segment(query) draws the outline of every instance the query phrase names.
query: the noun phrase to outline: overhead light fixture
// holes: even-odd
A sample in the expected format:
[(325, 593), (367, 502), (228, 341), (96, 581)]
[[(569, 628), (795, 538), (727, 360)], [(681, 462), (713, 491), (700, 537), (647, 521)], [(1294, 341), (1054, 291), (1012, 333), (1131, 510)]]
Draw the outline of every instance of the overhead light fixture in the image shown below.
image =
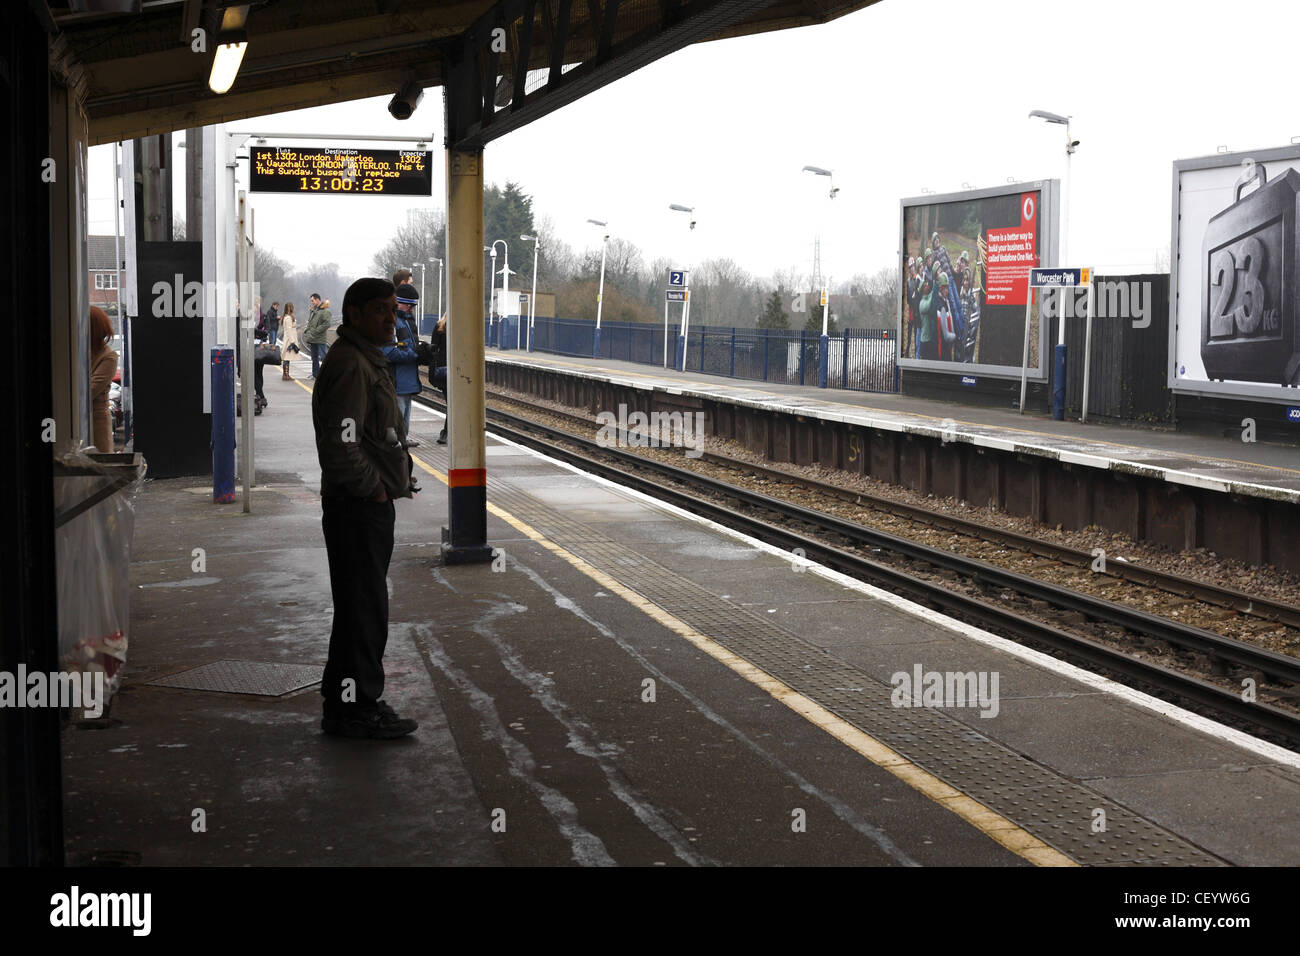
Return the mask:
[(227, 4), (221, 12), (221, 20), (217, 30), (216, 45), (208, 85), (215, 94), (224, 94), (231, 88), (241, 66), (248, 44), (247, 27), (250, 4)]
[(219, 43), (215, 51), (208, 84), (210, 89), (217, 94), (224, 94), (231, 88), (240, 68), (247, 46), (247, 35), (242, 31), (220, 34), (218, 38)]
[(1050, 123), (1064, 125), (1068, 125), (1069, 117), (1043, 110), (1033, 110), (1028, 114), (1030, 118), (1040, 118)]

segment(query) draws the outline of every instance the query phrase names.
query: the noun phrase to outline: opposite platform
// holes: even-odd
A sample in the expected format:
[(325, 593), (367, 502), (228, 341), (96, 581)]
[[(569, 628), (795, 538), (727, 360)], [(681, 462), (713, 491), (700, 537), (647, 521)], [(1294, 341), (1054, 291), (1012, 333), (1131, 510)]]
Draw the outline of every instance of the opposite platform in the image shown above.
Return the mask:
[(654, 389), (670, 394), (704, 397), (754, 409), (778, 411), (817, 419), (970, 444), (976, 447), (1048, 459), (1074, 465), (1157, 479), (1179, 485), (1300, 505), (1300, 447), (1217, 438), (1151, 429), (1053, 420), (1049, 417), (980, 406), (970, 406), (898, 394), (759, 383), (689, 372), (684, 373), (627, 362), (535, 353), (487, 350), (488, 363), (544, 368), (636, 389)]

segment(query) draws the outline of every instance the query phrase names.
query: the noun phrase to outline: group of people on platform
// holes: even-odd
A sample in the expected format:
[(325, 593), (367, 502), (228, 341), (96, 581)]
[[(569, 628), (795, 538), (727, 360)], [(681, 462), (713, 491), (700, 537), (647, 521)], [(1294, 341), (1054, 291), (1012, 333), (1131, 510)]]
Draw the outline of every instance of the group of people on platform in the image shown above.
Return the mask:
[(905, 291), (907, 308), (904, 353), (922, 359), (973, 362), (975, 356), (982, 290), (979, 285), (967, 251), (961, 252), (956, 263), (952, 263), (946, 248), (941, 244), (938, 232), (933, 232), (929, 246), (920, 255), (908, 258), (905, 269)]
[[(329, 334), (334, 324), (330, 300), (313, 291), (305, 328), (299, 328), (294, 302), (286, 302), (282, 313), (279, 301), (273, 301), (268, 309), (262, 309), (260, 299), (255, 302), (258, 317), (253, 336), (258, 345), (254, 363), (254, 410), (259, 416), (269, 404), (263, 385), (263, 367), (276, 349), (284, 381), (291, 381), (290, 356), (309, 355), (313, 364), (309, 381), (318, 377), (329, 346)], [(411, 400), (422, 389), (417, 366), (429, 365), (431, 382), (446, 396), (446, 317), (440, 317), (429, 344), (419, 340), (419, 322), (415, 312), (419, 297), (409, 270), (401, 269), (393, 275), (397, 301), (397, 319), (394, 343), (383, 348), (403, 411), (404, 433), (409, 430)], [(98, 307), (90, 308), (92, 429), (94, 444), (98, 450), (114, 451), (113, 418), (108, 394), (118, 369), (119, 354), (110, 345), (114, 331), (108, 314)], [(445, 426), (437, 441), (446, 444)]]

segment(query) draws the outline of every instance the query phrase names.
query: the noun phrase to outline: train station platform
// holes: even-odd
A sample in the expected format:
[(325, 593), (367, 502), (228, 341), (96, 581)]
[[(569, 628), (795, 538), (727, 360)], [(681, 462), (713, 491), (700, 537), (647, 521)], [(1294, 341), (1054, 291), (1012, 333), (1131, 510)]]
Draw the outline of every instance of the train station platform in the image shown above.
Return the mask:
[(579, 376), (590, 376), (631, 387), (710, 397), (756, 409), (786, 411), (815, 419), (856, 424), (869, 428), (934, 436), (969, 443), (976, 447), (1043, 457), (1084, 467), (1118, 470), (1192, 487), (1300, 504), (1300, 427), (1293, 445), (1180, 433), (1167, 429), (1055, 420), (1044, 414), (955, 403), (907, 395), (746, 381), (695, 372), (679, 372), (630, 362), (535, 353), (487, 351), (488, 362), (548, 368)]
[[(350, 741), (321, 734), (319, 684), (332, 616), (308, 385), (267, 378), (268, 411), (256, 419), (257, 477), (250, 504), (214, 504), (207, 484), (185, 479), (147, 481), (137, 498), (130, 639), (124, 682), (106, 718), (64, 730), (65, 826), (69, 862), (156, 865), (883, 865), (1295, 865), (1300, 862), (1300, 758), (833, 573), (492, 438), (488, 442), (489, 541), (500, 551), (493, 565), (442, 566), (438, 549), (446, 512), (446, 450), (434, 444), (441, 417), (417, 406), (412, 417), (424, 492), (397, 503), (385, 699), (421, 727), (401, 741)], [(900, 696), (900, 677), (969, 672), (980, 689), (967, 700)]]

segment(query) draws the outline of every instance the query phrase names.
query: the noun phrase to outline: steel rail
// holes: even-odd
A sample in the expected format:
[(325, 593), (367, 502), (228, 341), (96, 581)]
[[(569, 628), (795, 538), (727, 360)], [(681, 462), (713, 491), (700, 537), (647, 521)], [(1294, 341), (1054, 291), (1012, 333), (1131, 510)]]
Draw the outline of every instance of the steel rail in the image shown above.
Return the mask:
[[(1093, 554), (1016, 532), (991, 526), (966, 518), (929, 511), (923, 508), (860, 491), (844, 489), (824, 482), (761, 465), (706, 452), (702, 457), (703, 461), (737, 470), (747, 470), (763, 477), (798, 485), (849, 503), (863, 505), (940, 529), (1006, 545), (1043, 557), (1081, 567), (1091, 567), (1095, 559)], [(1161, 590), (1294, 628), (1300, 629), (1300, 607), (1230, 588), (1173, 574), (1133, 562), (1107, 558), (1104, 571), (1095, 573)], [(489, 393), (501, 399), (589, 426), (595, 425), (588, 419), (498, 393)]]

